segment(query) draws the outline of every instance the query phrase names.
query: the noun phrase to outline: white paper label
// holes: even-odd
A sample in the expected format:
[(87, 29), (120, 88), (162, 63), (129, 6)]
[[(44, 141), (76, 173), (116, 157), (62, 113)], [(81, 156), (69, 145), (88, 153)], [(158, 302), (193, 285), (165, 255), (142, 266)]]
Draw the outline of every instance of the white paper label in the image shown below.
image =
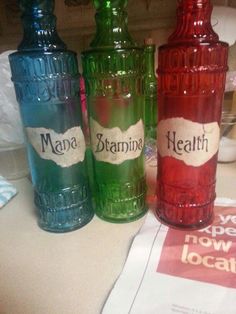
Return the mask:
[(205, 124), (198, 123), (187, 120), (183, 118), (171, 118), (164, 120), (160, 121), (158, 125), (158, 148), (159, 154), (163, 157), (168, 156), (173, 157), (184, 162), (187, 165), (198, 167), (204, 164), (208, 161), (217, 153), (219, 144), (220, 129), (218, 123), (214, 122)]
[(29, 141), (40, 156), (41, 158), (54, 161), (58, 165), (62, 167), (69, 167), (75, 164), (84, 160), (86, 147), (84, 136), (81, 127), (74, 127), (66, 131), (64, 134), (58, 133), (51, 129), (41, 128), (31, 128), (27, 127), (26, 130)]
[(104, 128), (97, 122), (91, 118), (90, 120), (91, 132), (91, 141), (93, 153), (96, 159), (96, 160), (106, 162), (113, 164), (120, 164), (125, 161), (134, 159), (139, 157), (143, 151), (144, 143), (144, 125), (142, 120), (140, 120), (134, 125), (130, 126), (127, 130), (122, 132), (120, 128), (116, 127), (110, 129), (108, 128)]

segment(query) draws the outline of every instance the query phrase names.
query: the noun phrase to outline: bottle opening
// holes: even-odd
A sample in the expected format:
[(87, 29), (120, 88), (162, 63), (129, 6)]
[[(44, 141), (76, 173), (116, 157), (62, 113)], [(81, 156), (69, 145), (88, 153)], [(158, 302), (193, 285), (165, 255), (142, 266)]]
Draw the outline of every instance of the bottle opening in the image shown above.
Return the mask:
[(122, 8), (126, 7), (128, 0), (97, 0), (93, 0), (95, 8), (98, 10), (105, 9)]

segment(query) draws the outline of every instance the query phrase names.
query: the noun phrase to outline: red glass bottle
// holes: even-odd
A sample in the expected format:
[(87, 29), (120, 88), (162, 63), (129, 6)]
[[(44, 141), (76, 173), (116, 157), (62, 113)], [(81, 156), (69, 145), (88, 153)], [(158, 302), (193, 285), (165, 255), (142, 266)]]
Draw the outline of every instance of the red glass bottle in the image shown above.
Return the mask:
[(215, 198), (215, 180), (220, 129), (221, 112), (227, 66), (228, 44), (219, 41), (217, 34), (213, 30), (210, 22), (212, 6), (209, 0), (180, 0), (178, 4), (176, 29), (170, 37), (167, 44), (159, 48), (158, 65), (158, 97), (159, 107), (158, 130), (157, 134), (158, 140), (157, 210), (157, 215), (161, 221), (173, 226), (183, 228), (200, 228), (210, 223), (213, 217), (213, 206)]

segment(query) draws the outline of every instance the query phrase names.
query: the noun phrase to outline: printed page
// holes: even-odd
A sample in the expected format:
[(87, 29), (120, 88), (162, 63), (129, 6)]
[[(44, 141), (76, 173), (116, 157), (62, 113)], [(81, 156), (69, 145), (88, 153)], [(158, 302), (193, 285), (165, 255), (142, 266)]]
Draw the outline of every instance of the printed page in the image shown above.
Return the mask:
[(215, 218), (213, 224), (206, 228), (196, 231), (182, 231), (169, 228), (158, 221), (152, 213), (148, 214), (145, 223), (134, 241), (124, 268), (111, 293), (103, 309), (103, 314), (124, 314), (128, 313), (137, 314), (171, 314), (175, 313), (190, 314), (236, 314), (236, 201), (224, 199), (218, 199), (215, 208)]

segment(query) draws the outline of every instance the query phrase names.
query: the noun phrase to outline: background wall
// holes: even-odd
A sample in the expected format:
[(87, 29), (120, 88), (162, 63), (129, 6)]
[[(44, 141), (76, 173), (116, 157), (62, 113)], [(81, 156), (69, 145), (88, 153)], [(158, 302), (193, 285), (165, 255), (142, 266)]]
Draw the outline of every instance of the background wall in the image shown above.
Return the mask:
[[(156, 44), (159, 45), (165, 42), (175, 24), (175, 15), (177, 0), (129, 0), (128, 8), (129, 22), (129, 28), (133, 36), (141, 44), (146, 37), (153, 37)], [(95, 29), (94, 18), (94, 11), (91, 0), (55, 0), (55, 13), (57, 17), (57, 25), (61, 36), (67, 44), (69, 48), (79, 52), (83, 49), (87, 48), (90, 42)], [(0, 52), (10, 49), (16, 49), (22, 37), (22, 31), (20, 19), (20, 11), (16, 0), (0, 0)], [(213, 5), (222, 5), (236, 8), (236, 0), (212, 0)]]

